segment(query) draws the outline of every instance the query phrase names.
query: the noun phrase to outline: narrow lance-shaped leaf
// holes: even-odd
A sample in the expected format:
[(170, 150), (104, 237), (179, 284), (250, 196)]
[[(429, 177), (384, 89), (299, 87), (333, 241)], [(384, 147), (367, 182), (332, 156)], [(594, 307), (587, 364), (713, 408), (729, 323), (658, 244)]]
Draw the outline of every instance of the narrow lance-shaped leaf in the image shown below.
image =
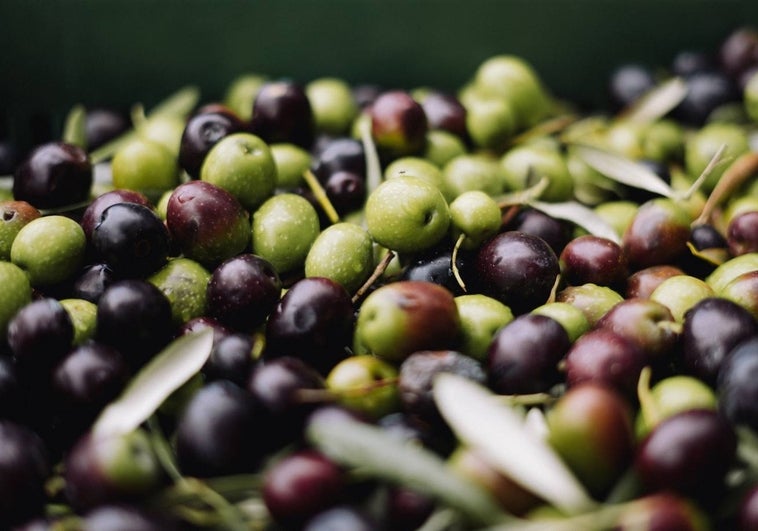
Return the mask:
[(531, 207), (541, 211), (551, 217), (571, 222), (583, 228), (593, 235), (608, 239), (616, 243), (622, 242), (615, 230), (591, 209), (577, 202), (573, 201), (558, 203), (549, 203), (536, 201), (532, 201), (528, 203)]
[(660, 84), (645, 95), (627, 112), (623, 116), (624, 119), (637, 123), (649, 123), (654, 121), (663, 117), (679, 105), (687, 95), (688, 89), (686, 82), (682, 78), (674, 77)]
[[(200, 93), (198, 88), (194, 86), (189, 86), (181, 89), (170, 96), (154, 107), (152, 109), (148, 115), (148, 119), (153, 116), (166, 115), (172, 115), (186, 117), (194, 109), (198, 102), (200, 97)], [(110, 158), (120, 149), (136, 138), (137, 132), (133, 128), (90, 153), (90, 157), (93, 163), (97, 163), (102, 162)]]
[(106, 407), (94, 424), (92, 432), (96, 436), (115, 436), (129, 433), (146, 421), (171, 394), (185, 383), (202, 368), (209, 356), (212, 348), (213, 333), (210, 329), (183, 336), (175, 340), (147, 364), (131, 381), (118, 399)]
[(433, 391), (436, 403), (442, 415), (460, 440), (478, 451), (491, 465), (526, 489), (541, 497), (567, 514), (577, 514), (591, 509), (597, 505), (590, 497), (584, 488), (559, 457), (548, 444), (525, 427), (523, 417), (482, 386), (458, 375), (442, 373), (436, 377)]
[(418, 446), (404, 443), (388, 435), (379, 428), (355, 421), (322, 421), (312, 422), (307, 429), (306, 435), (310, 442), (332, 459), (340, 464), (355, 468), (368, 475), (402, 485), (427, 494), (456, 509), (478, 524), (490, 525), (513, 519), (501, 511), (489, 494), (478, 486), (450, 471), (438, 456)]
[(376, 146), (371, 133), (371, 119), (367, 117), (359, 126), (366, 162), (366, 169), (367, 173), (366, 177), (368, 194), (375, 190), (381, 184), (382, 176), (382, 172)]
[(86, 111), (84, 106), (80, 104), (73, 107), (66, 116), (62, 137), (63, 142), (81, 147), (83, 149), (87, 149), (86, 134)]
[(626, 185), (651, 192), (666, 197), (671, 198), (675, 196), (674, 190), (664, 181), (653, 172), (636, 162), (620, 155), (596, 147), (585, 145), (576, 145), (576, 152), (582, 160), (594, 169), (609, 178)]

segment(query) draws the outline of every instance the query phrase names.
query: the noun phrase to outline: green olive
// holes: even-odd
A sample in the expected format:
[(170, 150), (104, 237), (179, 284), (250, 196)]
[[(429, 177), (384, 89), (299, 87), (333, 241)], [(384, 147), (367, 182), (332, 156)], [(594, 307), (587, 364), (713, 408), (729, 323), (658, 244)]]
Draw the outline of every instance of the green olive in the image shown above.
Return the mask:
[(244, 121), (248, 121), (252, 116), (252, 110), (254, 101), (257, 94), (261, 87), (266, 83), (267, 79), (263, 76), (252, 74), (245, 74), (235, 79), (228, 88), (224, 98), (225, 104)]
[(326, 277), (342, 285), (348, 292), (353, 293), (366, 281), (372, 272), (374, 263), (373, 252), (373, 243), (370, 236), (366, 230), (360, 226), (343, 222), (330, 226), (320, 233), (313, 243), (307, 255), (305, 262), (305, 276), (310, 277)]
[(448, 201), (452, 201), (464, 192), (471, 191), (480, 191), (492, 196), (500, 195), (504, 188), (504, 172), (496, 159), (484, 154), (465, 154), (454, 158), (445, 165), (442, 172), (444, 185), (442, 189)]
[(64, 299), (60, 301), (61, 305), (66, 309), (71, 319), (74, 329), (74, 334), (73, 345), (80, 345), (94, 336), (96, 326), (97, 306), (92, 302), (82, 299), (75, 299)]
[(301, 196), (295, 194), (287, 193), (272, 197), (262, 204), (253, 216), (252, 231), (252, 244), (254, 253), (269, 261), (278, 273), (282, 274), (303, 267), (307, 255), (320, 230), (318, 214), (310, 202)]
[(549, 317), (561, 324), (566, 331), (572, 343), (590, 329), (590, 325), (584, 312), (576, 306), (565, 302), (551, 302), (536, 308), (531, 312)]
[(205, 314), (206, 306), (206, 295), (207, 285), (210, 279), (210, 273), (200, 264), (187, 258), (177, 258), (171, 260), (162, 268), (151, 276), (148, 280), (162, 291), (170, 303), (172, 312), (172, 319), (177, 326), (185, 323), (191, 319)]
[(180, 170), (177, 159), (164, 145), (148, 139), (137, 139), (127, 144), (115, 154), (111, 164), (112, 178), (113, 184), (116, 188), (127, 189), (143, 192), (152, 199), (159, 197), (162, 193), (173, 188), (179, 184), (180, 178)]
[(512, 190), (521, 190), (536, 183), (543, 177), (548, 178), (548, 186), (540, 198), (546, 201), (564, 201), (571, 198), (573, 191), (573, 182), (563, 155), (558, 151), (539, 144), (521, 146), (511, 149), (502, 156), (500, 163), (505, 171), (504, 176), (507, 187)]
[(702, 188), (706, 192), (711, 192), (721, 176), (731, 161), (749, 150), (747, 134), (741, 127), (731, 124), (713, 123), (705, 126), (690, 137), (685, 146), (685, 167), (690, 178), (694, 180), (701, 174), (722, 145), (727, 145), (721, 160), (714, 168), (705, 181)]
[(331, 370), (326, 379), (327, 389), (336, 395), (337, 401), (348, 408), (356, 410), (373, 418), (379, 418), (399, 409), (400, 403), (397, 385), (398, 372), (396, 368), (379, 358), (372, 355), (361, 355), (350, 357), (342, 361)]
[(341, 135), (347, 132), (358, 113), (359, 109), (349, 85), (343, 80), (336, 78), (319, 78), (307, 84), (305, 88), (313, 113), (316, 129), (332, 135)]
[(441, 130), (431, 130), (427, 132), (427, 140), (423, 158), (440, 168), (444, 167), (445, 164), (457, 156), (465, 153), (467, 149), (463, 141), (457, 136), (447, 131)]
[(668, 307), (677, 322), (682, 322), (686, 312), (701, 300), (705, 298), (714, 296), (714, 290), (705, 282), (695, 277), (687, 275), (679, 275), (666, 279), (662, 282), (654, 289), (649, 298)]
[(464, 247), (470, 249), (476, 248), (488, 238), (495, 235), (502, 225), (502, 216), (500, 208), (495, 200), (489, 195), (481, 191), (476, 190), (464, 192), (449, 204), (453, 232), (453, 236), (457, 238), (460, 233), (466, 236), (462, 243)]
[(505, 305), (497, 300), (482, 294), (470, 294), (456, 297), (455, 302), (461, 322), (461, 342), (460, 351), (465, 354), (481, 361), (486, 359), (488, 347), (497, 332), (503, 327), (512, 321), (514, 317), (512, 311)]
[(419, 178), (426, 181), (435, 186), (444, 192), (444, 183), (441, 170), (435, 165), (425, 159), (417, 157), (407, 156), (396, 159), (385, 168), (384, 175), (385, 180), (407, 176)]
[(8, 323), (20, 309), (31, 301), (32, 293), (32, 289), (28, 277), (22, 269), (12, 263), (4, 261), (0, 261), (0, 283), (4, 288), (0, 292), (0, 339), (5, 340)]
[(80, 268), (85, 258), (86, 238), (82, 227), (72, 219), (62, 216), (53, 215), (38, 218), (30, 222), (20, 230), (13, 243), (11, 250), (11, 261), (27, 273), (32, 286), (37, 287), (51, 286), (72, 277)]
[(304, 180), (303, 175), (309, 169), (311, 162), (311, 157), (309, 153), (302, 148), (293, 144), (284, 143), (270, 145), (270, 149), (276, 165), (276, 172), (277, 178), (276, 183), (277, 187), (289, 190), (294, 189), (303, 184)]

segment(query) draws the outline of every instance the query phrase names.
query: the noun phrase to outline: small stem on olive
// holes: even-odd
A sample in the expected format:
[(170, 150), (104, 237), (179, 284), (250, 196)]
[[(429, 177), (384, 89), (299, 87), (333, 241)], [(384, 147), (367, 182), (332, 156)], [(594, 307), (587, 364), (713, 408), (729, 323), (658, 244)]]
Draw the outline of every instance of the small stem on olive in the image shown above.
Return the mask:
[(713, 156), (698, 178), (693, 183), (690, 187), (684, 194), (682, 198), (686, 200), (692, 197), (693, 194), (699, 190), (703, 183), (712, 172), (716, 165), (722, 161), (722, 157), (726, 149), (726, 144), (722, 144)]
[(387, 254), (383, 258), (377, 266), (372, 274), (360, 288), (356, 292), (353, 296), (351, 301), (354, 303), (361, 299), (375, 281), (382, 275), (389, 265), (392, 260), (395, 256), (394, 252), (388, 250)]
[(758, 170), (758, 153), (753, 152), (749, 152), (736, 159), (726, 170), (707, 199), (699, 217), (692, 224), (693, 227), (699, 225), (705, 224), (709, 222), (716, 207), (720, 204), (728, 197), (751, 176), (755, 174)]
[(558, 398), (548, 393), (531, 393), (533, 394), (511, 395), (498, 395), (498, 398), (508, 405), (517, 406), (530, 406), (549, 405), (555, 402)]
[(648, 366), (641, 371), (638, 381), (637, 392), (640, 405), (641, 414), (646, 425), (651, 428), (661, 421), (662, 417), (653, 397), (650, 388), (650, 380), (652, 372), (651, 368)]
[(502, 209), (515, 205), (521, 205), (529, 203), (530, 201), (538, 199), (544, 192), (547, 188), (550, 182), (546, 176), (542, 176), (535, 184), (525, 189), (501, 196), (497, 200), (498, 206)]
[(304, 179), (313, 193), (318, 203), (322, 207), (331, 223), (335, 224), (339, 222), (339, 215), (329, 199), (323, 187), (311, 170), (306, 170), (303, 175)]
[(451, 268), (454, 276), (458, 284), (465, 293), (467, 290), (465, 283), (460, 275), (459, 269), (457, 266), (457, 260), (458, 252), (462, 244), (466, 237), (465, 234), (461, 234), (456, 241), (452, 252), (451, 261)]

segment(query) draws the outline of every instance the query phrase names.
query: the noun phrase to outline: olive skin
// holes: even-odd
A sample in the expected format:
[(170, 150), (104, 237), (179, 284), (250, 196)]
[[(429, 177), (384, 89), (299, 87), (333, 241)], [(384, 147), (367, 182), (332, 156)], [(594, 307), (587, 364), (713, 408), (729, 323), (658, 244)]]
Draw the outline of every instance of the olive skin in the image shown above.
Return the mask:
[(521, 232), (509, 231), (497, 235), (484, 244), (477, 254), (472, 268), (476, 277), (471, 281), (477, 290), (498, 300), (512, 309), (514, 314), (523, 314), (546, 302), (560, 272), (558, 258), (545, 241), (538, 237)]
[(250, 254), (243, 254), (228, 259), (213, 271), (207, 287), (207, 314), (228, 327), (240, 331), (250, 331), (263, 323), (279, 301), (282, 286), (280, 278), (270, 263), (261, 257)]
[(688, 214), (678, 205), (667, 199), (654, 199), (642, 205), (624, 234), (622, 245), (632, 269), (640, 269), (657, 265), (670, 264), (686, 251), (691, 232), (689, 227), (690, 221)]
[(737, 345), (729, 354), (719, 371), (717, 384), (719, 395), (719, 406), (724, 415), (734, 424), (747, 426), (754, 430), (758, 428), (758, 387), (756, 377), (758, 373), (758, 334)]
[(574, 387), (561, 397), (547, 415), (548, 441), (595, 496), (603, 496), (625, 470), (632, 455), (634, 440), (631, 411), (629, 404), (620, 394), (603, 386), (589, 383)]
[(14, 524), (19, 524), (33, 516), (42, 514), (45, 501), (44, 483), (50, 471), (47, 452), (42, 439), (29, 429), (12, 421), (0, 420), (0, 526), (5, 528)]
[(346, 479), (344, 473), (330, 460), (323, 455), (313, 450), (302, 450), (286, 457), (272, 466), (265, 475), (263, 485), (263, 500), (273, 519), (287, 527), (299, 527), (305, 521), (322, 511), (341, 502), (346, 493)]
[(142, 280), (132, 279), (115, 282), (107, 288), (98, 301), (97, 310), (96, 339), (113, 346), (122, 353), (131, 368), (141, 367), (169, 342), (173, 334), (172, 316), (170, 303), (163, 293), (154, 285)]
[(710, 385), (715, 386), (721, 368), (732, 349), (742, 342), (758, 335), (758, 321), (746, 310), (739, 305), (726, 299), (711, 297), (700, 301), (685, 314), (682, 333), (682, 370), (701, 379)]
[(258, 92), (253, 103), (253, 112), (250, 124), (250, 131), (264, 140), (269, 144), (286, 142), (294, 144), (307, 149), (313, 144), (315, 132), (315, 126), (313, 112), (305, 90), (300, 86), (294, 83), (286, 81), (275, 81), (264, 84)]
[(128, 202), (150, 207), (150, 203), (148, 198), (143, 193), (132, 190), (124, 189), (116, 189), (104, 193), (93, 200), (85, 210), (80, 220), (80, 224), (88, 241), (91, 241), (93, 231), (100, 222), (104, 211), (109, 207), (117, 203)]
[(205, 157), (212, 147), (222, 138), (230, 134), (240, 132), (244, 130), (245, 125), (233, 112), (220, 106), (216, 106), (201, 110), (189, 119), (182, 134), (178, 158), (180, 166), (189, 174), (192, 179), (198, 179)]
[(264, 420), (264, 413), (259, 403), (247, 392), (229, 381), (220, 380), (207, 384), (195, 393), (186, 406), (178, 421), (176, 432), (176, 453), (180, 469), (186, 474), (198, 477), (210, 477), (250, 471), (258, 464), (268, 446), (267, 435), (262, 427)]
[(300, 358), (322, 374), (326, 374), (336, 364), (347, 356), (346, 350), (350, 345), (354, 325), (353, 308), (349, 293), (339, 284), (324, 277), (308, 277), (297, 282), (287, 291), (269, 317), (266, 327), (267, 348), (264, 355), (267, 360), (281, 356), (294, 356)]
[(487, 372), (491, 388), (501, 394), (524, 394), (546, 392), (555, 384), (560, 381), (561, 375), (558, 368), (558, 364), (570, 347), (569, 337), (565, 329), (555, 320), (547, 316), (535, 314), (524, 314), (500, 329), (491, 342), (487, 356)]
[(40, 209), (46, 209), (66, 206), (86, 200), (92, 186), (93, 179), (92, 166), (86, 152), (78, 146), (59, 142), (44, 144), (35, 149), (25, 161), (16, 169), (13, 182), (13, 195), (15, 199), (25, 201)]
[(670, 490), (702, 500), (719, 492), (724, 484), (724, 477), (736, 455), (737, 439), (732, 427), (725, 418), (716, 411), (705, 409), (693, 409), (673, 415), (661, 422), (653, 430), (638, 446), (634, 460), (634, 468), (643, 485), (651, 491), (661, 491)]

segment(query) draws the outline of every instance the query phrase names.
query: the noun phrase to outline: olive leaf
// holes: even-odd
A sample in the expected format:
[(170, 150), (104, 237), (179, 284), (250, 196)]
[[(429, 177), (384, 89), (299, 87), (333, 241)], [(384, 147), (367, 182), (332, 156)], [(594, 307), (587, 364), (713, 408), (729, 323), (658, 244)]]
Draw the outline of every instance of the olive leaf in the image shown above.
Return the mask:
[(594, 508), (597, 504), (592, 500), (583, 486), (546, 442), (525, 427), (523, 416), (504, 403), (495, 395), (479, 384), (457, 375), (442, 373), (436, 377), (433, 390), (435, 402), (442, 415), (460, 440), (478, 451), (491, 465), (526, 489), (539, 496), (566, 514), (578, 514)]
[(575, 147), (577, 155), (587, 164), (594, 169), (609, 178), (623, 184), (636, 188), (645, 190), (669, 198), (675, 197), (676, 193), (670, 186), (657, 175), (640, 164), (625, 157), (600, 148), (578, 143)]
[(584, 229), (596, 236), (608, 239), (618, 244), (622, 243), (619, 236), (615, 230), (603, 219), (591, 209), (577, 202), (572, 201), (557, 203), (551, 203), (535, 201), (527, 203), (533, 208), (541, 211), (551, 217), (571, 222)]
[(360, 135), (364, 150), (364, 154), (366, 161), (366, 171), (367, 193), (369, 194), (375, 190), (381, 183), (382, 179), (382, 172), (377, 150), (371, 132), (371, 121), (369, 117), (359, 124)]
[[(170, 96), (152, 108), (147, 118), (164, 115), (172, 115), (186, 117), (196, 106), (200, 98), (200, 92), (198, 88), (194, 86), (187, 86), (174, 93)], [(99, 163), (109, 159), (118, 151), (134, 139), (137, 134), (134, 128), (128, 131), (95, 150), (90, 153), (90, 158), (93, 164)], [(137, 108), (132, 108), (133, 112)]]
[(624, 119), (637, 123), (649, 123), (661, 118), (678, 106), (684, 99), (689, 91), (686, 82), (677, 76), (662, 83), (643, 96), (636, 104), (623, 114)]
[(399, 441), (379, 428), (361, 422), (349, 420), (332, 421), (328, 420), (316, 420), (309, 425), (306, 431), (307, 438), (317, 448), (338, 463), (355, 468), (367, 475), (403, 485), (436, 498), (450, 507), (456, 509), (478, 524), (490, 525), (514, 519), (501, 510), (490, 494), (477, 485), (451, 472), (441, 458), (420, 446)]
[(131, 432), (145, 422), (172, 393), (184, 384), (201, 369), (210, 355), (213, 339), (213, 331), (208, 329), (183, 336), (175, 340), (147, 364), (131, 381), (118, 399), (107, 406), (93, 425), (92, 431), (95, 436), (117, 436)]
[(62, 142), (70, 144), (86, 149), (86, 132), (85, 128), (86, 116), (86, 111), (83, 105), (79, 104), (72, 107), (66, 117), (63, 130)]

